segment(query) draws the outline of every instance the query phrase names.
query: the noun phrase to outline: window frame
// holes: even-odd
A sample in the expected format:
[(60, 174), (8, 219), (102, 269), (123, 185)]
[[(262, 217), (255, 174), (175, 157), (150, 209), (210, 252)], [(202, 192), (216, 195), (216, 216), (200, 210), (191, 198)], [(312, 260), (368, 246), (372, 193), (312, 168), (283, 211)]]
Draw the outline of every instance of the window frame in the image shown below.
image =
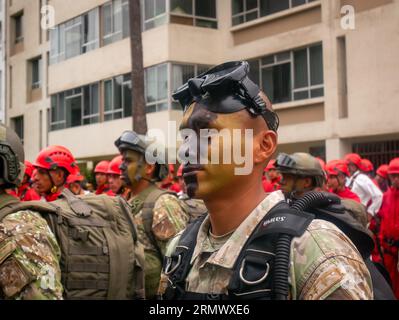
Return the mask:
[[(14, 21), (14, 34), (15, 32), (14, 44), (16, 44), (20, 43), (24, 41), (24, 26), (23, 22), (24, 12), (22, 11), (18, 13), (12, 16), (12, 17)], [(17, 32), (17, 24), (19, 20), (20, 22), (20, 34), (18, 37)]]
[[(35, 58), (34, 58), (29, 61), (30, 65), (31, 79), (31, 85), (30, 83), (31, 90), (41, 88), (42, 84), (42, 78), (43, 74), (42, 73), (42, 58), (43, 57), (39, 56)], [(37, 63), (38, 81), (34, 81), (34, 69), (35, 63)]]
[[(243, 4), (243, 11), (235, 14), (232, 14), (231, 23), (233, 27), (236, 26), (252, 21), (259, 19), (259, 18), (268, 16), (272, 15), (288, 10), (308, 4), (318, 0), (305, 0), (305, 2), (306, 3), (293, 6), (293, 0), (287, 0), (289, 1), (289, 5), (287, 9), (280, 10), (276, 12), (269, 14), (262, 15), (261, 12), (261, 0), (256, 0), (257, 4), (256, 8), (248, 10), (246, 10), (246, 6), (247, 0), (231, 0), (231, 8), (233, 8), (233, 1), (241, 1)], [(257, 17), (253, 19), (247, 21), (245, 17), (249, 14), (253, 13), (256, 12)], [(243, 16), (243, 22), (238, 23), (234, 24), (234, 19)]]
[[(103, 80), (104, 86), (104, 123), (105, 122), (122, 119), (128, 117), (132, 116), (130, 115), (126, 115), (125, 108), (125, 97), (124, 93), (125, 89), (125, 86), (131, 83), (131, 79), (127, 80), (124, 80), (125, 76), (129, 75), (128, 79), (129, 77), (130, 79), (130, 74), (128, 73), (129, 74), (124, 74), (109, 78)], [(114, 97), (115, 91), (115, 79), (119, 77), (122, 77), (121, 88), (121, 107), (117, 109), (115, 109), (115, 104), (114, 106), (115, 101)], [(111, 81), (111, 96), (112, 108), (109, 110), (105, 111), (105, 100), (106, 102), (105, 93), (106, 95), (105, 87), (105, 83), (109, 81)], [(121, 112), (121, 118), (117, 118), (117, 119), (114, 118), (114, 114), (118, 113)], [(106, 115), (112, 115), (112, 119), (105, 119)], [(131, 94), (131, 99), (133, 99), (132, 95)]]
[[(283, 64), (290, 63), (290, 77), (291, 84), (289, 89), (291, 93), (291, 98), (288, 102), (301, 101), (299, 100), (312, 99), (322, 97), (324, 97), (325, 93), (324, 91), (325, 87), (324, 78), (324, 62), (323, 58), (321, 67), (323, 72), (323, 84), (313, 85), (311, 83), (311, 76), (310, 53), (311, 48), (320, 46), (321, 50), (322, 58), (323, 56), (323, 46), (322, 42), (318, 42), (305, 46), (264, 56), (251, 60), (251, 62), (257, 62), (259, 68), (258, 72), (259, 76), (259, 86), (263, 89), (263, 77), (262, 73), (263, 69), (270, 68)], [(307, 86), (295, 88), (295, 62), (294, 55), (295, 51), (306, 49), (307, 59)], [(312, 97), (312, 90), (316, 90), (319, 89), (323, 89), (323, 95), (320, 96)], [(309, 97), (305, 98), (295, 99), (295, 93), (300, 93), (303, 92), (307, 92), (308, 96)], [(263, 63), (262, 60), (273, 56), (273, 62), (267, 63)], [(290, 54), (284, 59), (279, 59), (278, 56)], [(271, 101), (277, 104), (285, 102), (277, 102)]]
[[(193, 19), (193, 26), (198, 27), (204, 27), (197, 24), (197, 20), (203, 20), (217, 23), (215, 28), (209, 28), (212, 29), (218, 29), (218, 22), (217, 3), (215, 0), (215, 18), (208, 17), (202, 16), (196, 14), (196, 7), (197, 1), (202, 1), (200, 0), (191, 0), (192, 2), (192, 14), (179, 13), (175, 13), (171, 11), (170, 4), (169, 6), (170, 10), (169, 15), (172, 16), (182, 17), (189, 18)], [(173, 0), (168, 0), (169, 3)]]

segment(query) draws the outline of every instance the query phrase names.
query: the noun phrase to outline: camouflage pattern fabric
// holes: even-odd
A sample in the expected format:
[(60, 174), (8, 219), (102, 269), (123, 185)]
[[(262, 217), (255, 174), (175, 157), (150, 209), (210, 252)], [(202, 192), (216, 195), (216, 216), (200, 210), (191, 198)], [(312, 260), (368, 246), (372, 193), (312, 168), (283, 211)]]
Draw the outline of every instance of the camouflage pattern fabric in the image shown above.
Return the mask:
[[(344, 234), (334, 225), (326, 221), (317, 219), (312, 221), (305, 233), (300, 237), (294, 238), (291, 244), (291, 258), (289, 278), (290, 288), (290, 299), (312, 300), (323, 299), (373, 299), (371, 278), (360, 254), (348, 237)], [(264, 199), (250, 214), (246, 219), (232, 234), (222, 238), (216, 238), (209, 233), (210, 225), (209, 216), (205, 219), (200, 228), (197, 238), (197, 244), (191, 260), (192, 268), (186, 280), (186, 290), (191, 292), (215, 294), (227, 294), (227, 288), (233, 272), (232, 268), (250, 234), (273, 206), (285, 199), (281, 191), (276, 191)], [(171, 256), (175, 249), (179, 239), (178, 235), (170, 242), (166, 255)], [(159, 291), (160, 295), (164, 291), (167, 281), (167, 276), (163, 274)]]
[(39, 299), (62, 299), (63, 288), (61, 282), (61, 273), (59, 265), (60, 254), (60, 249), (53, 234), (49, 228), (45, 220), (37, 213), (30, 211), (21, 211), (8, 215), (0, 222), (0, 284), (1, 292), (0, 294), (2, 299), (24, 299), (28, 300)]
[[(163, 255), (165, 254), (167, 242), (186, 227), (189, 217), (180, 204), (179, 200), (175, 196), (168, 194), (164, 194), (157, 199), (153, 211), (153, 217), (152, 230), (158, 245)], [(159, 285), (159, 281), (163, 263), (160, 259), (156, 248), (147, 235), (144, 228), (142, 218), (142, 209), (132, 216), (136, 226), (139, 241), (144, 245), (145, 255), (145, 276), (146, 298), (150, 299), (155, 297)], [(135, 199), (137, 200), (138, 195), (128, 203), (139, 205)]]

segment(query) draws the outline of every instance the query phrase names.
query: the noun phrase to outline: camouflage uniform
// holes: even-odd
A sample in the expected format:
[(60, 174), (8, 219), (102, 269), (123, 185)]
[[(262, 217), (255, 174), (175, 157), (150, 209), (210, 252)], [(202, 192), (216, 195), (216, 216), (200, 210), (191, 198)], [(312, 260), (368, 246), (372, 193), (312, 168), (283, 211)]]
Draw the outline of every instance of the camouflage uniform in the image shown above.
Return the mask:
[[(63, 288), (61, 284), (61, 273), (59, 265), (60, 254), (60, 249), (53, 234), (50, 230), (46, 222), (38, 213), (30, 211), (20, 211), (8, 215), (1, 220), (0, 225), (0, 278), (1, 298), (6, 299), (24, 299), (28, 300), (37, 299), (62, 299)], [(10, 200), (10, 196), (4, 194), (0, 195), (1, 203), (15, 202), (15, 200)]]
[[(291, 299), (311, 300), (322, 299), (373, 299), (371, 278), (360, 254), (350, 240), (334, 225), (326, 221), (315, 219), (309, 226), (304, 234), (300, 237), (294, 238), (291, 244), (291, 258), (289, 278)], [(265, 216), (271, 208), (284, 199), (283, 193), (278, 191), (269, 195), (255, 208), (241, 225), (233, 233), (222, 238), (218, 238), (209, 234), (210, 225), (209, 216), (204, 220), (197, 236), (197, 243), (191, 261), (192, 267), (186, 279), (186, 290), (190, 292), (216, 294), (227, 294), (227, 288), (233, 272), (232, 268), (249, 235), (253, 232), (258, 224)], [(171, 256), (175, 249), (179, 239), (178, 235), (170, 243), (166, 255)], [(159, 293), (163, 292), (168, 282), (167, 276), (163, 273)]]
[[(185, 228), (189, 219), (189, 217), (182, 207), (177, 197), (170, 194), (164, 194), (159, 197), (155, 203), (153, 211), (153, 215), (152, 232), (163, 257), (165, 253), (168, 241)], [(145, 252), (145, 280), (146, 298), (150, 299), (155, 297), (159, 283), (160, 276), (163, 262), (160, 258), (156, 247), (146, 233), (144, 227), (142, 216), (142, 209), (143, 201), (139, 194), (131, 199), (129, 203), (132, 207), (133, 217), (137, 230), (139, 240), (143, 243)]]

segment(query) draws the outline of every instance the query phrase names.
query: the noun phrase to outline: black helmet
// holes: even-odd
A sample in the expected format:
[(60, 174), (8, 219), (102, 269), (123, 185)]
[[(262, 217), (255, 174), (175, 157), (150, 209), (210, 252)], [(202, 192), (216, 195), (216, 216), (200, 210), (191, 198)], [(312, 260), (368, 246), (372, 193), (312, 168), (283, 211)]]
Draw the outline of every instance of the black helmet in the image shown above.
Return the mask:
[[(123, 151), (130, 150), (135, 151), (141, 154), (145, 157), (146, 156), (147, 148), (150, 145), (146, 141), (144, 135), (140, 135), (133, 131), (124, 131), (120, 137), (115, 141), (115, 145), (118, 149), (120, 153), (125, 152)], [(160, 181), (166, 178), (168, 174), (168, 166), (165, 164), (156, 163), (156, 167), (155, 178)], [(141, 179), (141, 176), (137, 177)]]
[(262, 116), (271, 130), (277, 132), (279, 121), (277, 114), (267, 107), (266, 103), (261, 97), (259, 87), (252, 81), (248, 78), (249, 70), (249, 64), (245, 61), (229, 62), (219, 65), (196, 77), (188, 80), (188, 82), (175, 91), (173, 95), (174, 99), (179, 101), (182, 106), (184, 111), (194, 102), (200, 102), (206, 105), (209, 110), (218, 113), (233, 113), (245, 109), (253, 116)]
[(4, 188), (12, 188), (18, 186), (22, 182), (24, 174), (25, 169), (24, 162), (24, 151), (22, 143), (20, 139), (14, 131), (10, 128), (0, 123), (0, 167), (1, 171), (0, 180), (0, 185)]

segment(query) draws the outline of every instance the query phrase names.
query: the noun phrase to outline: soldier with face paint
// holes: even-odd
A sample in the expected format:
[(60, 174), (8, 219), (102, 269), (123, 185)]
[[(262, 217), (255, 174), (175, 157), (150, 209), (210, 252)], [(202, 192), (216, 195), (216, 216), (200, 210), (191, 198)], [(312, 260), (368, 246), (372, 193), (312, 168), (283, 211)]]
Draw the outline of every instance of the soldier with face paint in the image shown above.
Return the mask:
[[(189, 225), (185, 231), (173, 239), (168, 247), (159, 292), (162, 299), (275, 299), (277, 295), (272, 283), (276, 282), (278, 265), (274, 265), (275, 237), (264, 233), (267, 226), (281, 222), (283, 228), (286, 219), (273, 213), (285, 200), (281, 190), (266, 195), (262, 185), (262, 175), (277, 146), (278, 117), (272, 110), (270, 101), (248, 77), (249, 67), (248, 62), (230, 62), (218, 66), (189, 81), (173, 95), (184, 106), (184, 114), (181, 126), (184, 142), (180, 149), (180, 158), (186, 159), (183, 174), (189, 196), (204, 200), (209, 211), (208, 215)], [(282, 280), (290, 286), (285, 299), (371, 299), (373, 295), (370, 276), (362, 258), (349, 239), (334, 224), (316, 219), (310, 222), (302, 234), (292, 239), (289, 260), (284, 264), (289, 265), (289, 276)], [(246, 149), (246, 163), (240, 163), (237, 156), (231, 162), (223, 163), (223, 155), (235, 153), (234, 146), (242, 153)], [(206, 152), (197, 146), (201, 144), (201, 130), (213, 129), (209, 136), (220, 143), (209, 141)], [(228, 132), (234, 139), (232, 145), (221, 135), (216, 134), (214, 130)], [(249, 174), (237, 174), (245, 166), (253, 167)], [(219, 164), (210, 156), (214, 150), (219, 151)], [(246, 137), (246, 130), (251, 130), (252, 136)], [(261, 233), (261, 241), (255, 241)]]
[(122, 173), (121, 178), (131, 191), (133, 196), (129, 201), (132, 209), (133, 218), (136, 225), (139, 240), (143, 243), (145, 250), (145, 281), (146, 299), (152, 299), (155, 297), (159, 283), (163, 259), (165, 254), (167, 242), (179, 232), (185, 228), (189, 217), (184, 210), (176, 196), (164, 190), (159, 189), (155, 183), (163, 180), (168, 175), (168, 169), (166, 165), (157, 163), (154, 164), (148, 163), (145, 156), (147, 147), (144, 137), (141, 137), (132, 131), (125, 131), (117, 140), (115, 144), (119, 150), (122, 156), (122, 163), (120, 167)]

